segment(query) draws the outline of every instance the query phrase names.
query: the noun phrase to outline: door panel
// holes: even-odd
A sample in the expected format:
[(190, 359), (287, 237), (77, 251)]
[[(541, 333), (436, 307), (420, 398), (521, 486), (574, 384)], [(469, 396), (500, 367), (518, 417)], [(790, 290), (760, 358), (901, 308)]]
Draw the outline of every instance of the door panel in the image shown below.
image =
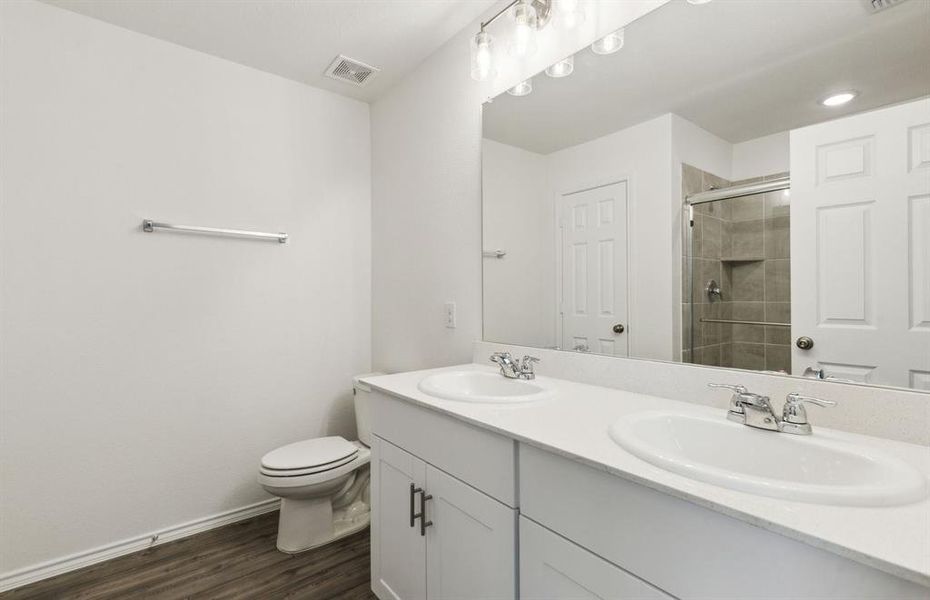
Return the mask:
[(561, 290), (560, 313), (562, 325), (561, 346), (565, 349), (574, 349), (621, 356), (628, 356), (628, 334), (614, 332), (614, 325), (621, 324), (628, 328), (627, 284), (627, 183), (622, 182), (564, 195), (560, 199), (561, 247)]
[(922, 100), (791, 131), (791, 265), (792, 337), (808, 336), (814, 340), (814, 346), (806, 351), (792, 346), (792, 373), (801, 375), (807, 367), (822, 369), (826, 377), (906, 387), (927, 387), (930, 370), (930, 213), (930, 169), (924, 137), (930, 134), (930, 100)]
[(426, 539), (420, 535), (419, 526), (410, 526), (410, 484), (423, 489), (426, 477), (424, 462), (399, 448), (375, 436), (372, 440), (371, 494), (372, 498), (371, 549), (372, 589), (381, 600), (422, 600), (426, 598)]
[(433, 523), (427, 530), (427, 591), (429, 599), (490, 599), (499, 600), (515, 598), (516, 591), (515, 559), (516, 511), (428, 464), (426, 477), (428, 493), (432, 496), (426, 507), (427, 519)]
[(521, 556), (520, 563), (521, 600), (671, 600), (669, 596), (621, 569), (524, 517), (519, 518)]

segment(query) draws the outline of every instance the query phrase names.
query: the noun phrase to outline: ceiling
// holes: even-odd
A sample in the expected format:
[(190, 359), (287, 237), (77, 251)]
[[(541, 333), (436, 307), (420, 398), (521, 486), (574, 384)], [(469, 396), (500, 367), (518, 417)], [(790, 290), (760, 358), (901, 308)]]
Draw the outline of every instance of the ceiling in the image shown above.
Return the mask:
[[(534, 92), (521, 98), (503, 94), (484, 107), (484, 137), (544, 154), (603, 136), (666, 113), (675, 113), (724, 139), (735, 143), (930, 94), (930, 0), (910, 0), (873, 15), (866, 9), (864, 0), (720, 0), (697, 6), (674, 0), (626, 27), (625, 47), (614, 55), (596, 56), (587, 49), (575, 55), (575, 73), (561, 80), (539, 75), (533, 78)], [(828, 109), (817, 102), (835, 90), (856, 89), (861, 95), (844, 107)]]
[[(494, 4), (495, 0), (124, 0), (43, 0), (48, 3), (122, 27), (294, 80), (368, 102), (375, 100), (448, 40)], [(383, 69), (376, 77), (362, 88), (324, 77), (324, 71), (339, 53)]]

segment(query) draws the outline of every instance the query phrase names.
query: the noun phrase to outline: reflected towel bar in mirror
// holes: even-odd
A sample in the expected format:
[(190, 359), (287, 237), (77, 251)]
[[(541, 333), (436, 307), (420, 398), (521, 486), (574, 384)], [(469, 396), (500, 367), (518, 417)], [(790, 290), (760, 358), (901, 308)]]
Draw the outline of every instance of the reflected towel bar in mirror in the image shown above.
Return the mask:
[(287, 242), (289, 234), (281, 232), (277, 233), (260, 232), (243, 230), (182, 225), (174, 225), (165, 223), (155, 222), (151, 220), (143, 220), (142, 228), (144, 232), (153, 232), (157, 229), (167, 230), (190, 233), (231, 236), (267, 240), (275, 240), (282, 244)]
[(721, 319), (705, 318), (700, 318), (700, 322), (714, 323), (735, 324), (769, 326), (786, 327), (791, 327), (790, 323), (771, 322), (742, 320)]

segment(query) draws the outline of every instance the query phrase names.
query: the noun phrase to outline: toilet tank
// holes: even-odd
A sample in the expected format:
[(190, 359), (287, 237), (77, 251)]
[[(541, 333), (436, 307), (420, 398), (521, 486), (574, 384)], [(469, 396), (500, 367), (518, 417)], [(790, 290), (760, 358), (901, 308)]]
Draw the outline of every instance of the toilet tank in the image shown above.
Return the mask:
[(353, 378), (353, 385), (354, 403), (358, 436), (359, 441), (369, 448), (371, 445), (370, 401), (371, 388), (366, 384), (359, 380), (368, 377), (385, 374), (376, 372), (362, 375), (358, 375)]

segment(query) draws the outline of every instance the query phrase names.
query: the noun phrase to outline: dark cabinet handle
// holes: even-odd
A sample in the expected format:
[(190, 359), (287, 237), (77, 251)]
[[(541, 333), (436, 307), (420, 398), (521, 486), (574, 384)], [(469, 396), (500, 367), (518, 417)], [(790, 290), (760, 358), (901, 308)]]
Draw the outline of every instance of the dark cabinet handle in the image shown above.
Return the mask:
[(415, 524), (415, 520), (418, 516), (415, 512), (415, 494), (422, 492), (422, 489), (415, 486), (412, 482), (410, 485), (409, 504), (409, 526), (413, 528)]
[(420, 510), (418, 516), (420, 519), (420, 536), (426, 536), (426, 528), (433, 525), (432, 521), (426, 521), (426, 508), (425, 503), (433, 498), (433, 496), (427, 494), (421, 489), (420, 504)]
[[(420, 535), (425, 537), (425, 529), (433, 524), (431, 521), (426, 521), (425, 516), (426, 512), (425, 505), (426, 501), (432, 499), (431, 495), (426, 494), (424, 489), (415, 486), (412, 482), (410, 485), (410, 527), (414, 527), (416, 519), (420, 519)], [(415, 495), (420, 494), (419, 512), (415, 512)]]

